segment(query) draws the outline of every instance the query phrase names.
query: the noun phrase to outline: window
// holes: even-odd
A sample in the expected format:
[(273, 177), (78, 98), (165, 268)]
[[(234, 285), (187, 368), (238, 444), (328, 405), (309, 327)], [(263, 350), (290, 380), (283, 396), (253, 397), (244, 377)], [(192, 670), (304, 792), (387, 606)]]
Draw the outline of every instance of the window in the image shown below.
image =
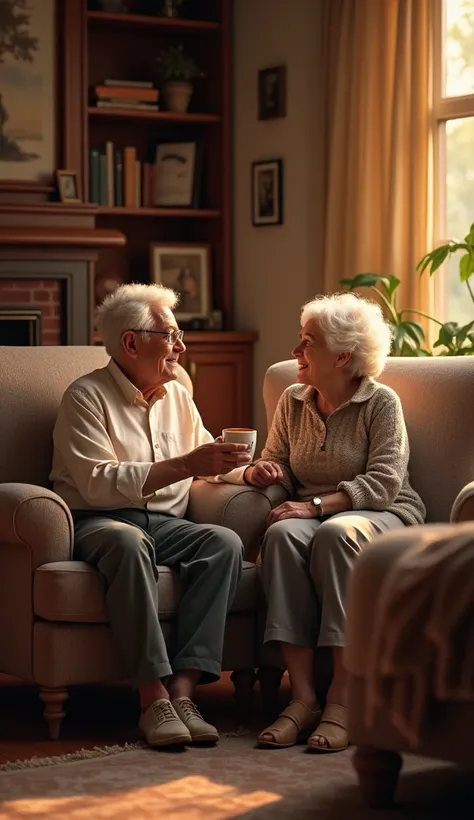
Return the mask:
[[(439, 245), (449, 239), (463, 238), (474, 221), (474, 0), (435, 0), (437, 13), (434, 42), (434, 113), (436, 121), (435, 145), (436, 149), (435, 179), (437, 210), (435, 216), (435, 236)], [(473, 319), (473, 307), (465, 283), (460, 283), (458, 270), (459, 256), (455, 255), (436, 279), (437, 301), (437, 315), (442, 319), (465, 323)]]

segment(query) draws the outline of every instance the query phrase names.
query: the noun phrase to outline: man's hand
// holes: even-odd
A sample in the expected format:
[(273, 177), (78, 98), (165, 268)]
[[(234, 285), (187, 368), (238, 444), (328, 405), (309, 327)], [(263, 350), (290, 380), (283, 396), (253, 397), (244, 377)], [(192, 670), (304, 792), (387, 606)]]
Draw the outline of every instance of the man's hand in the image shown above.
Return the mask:
[(261, 460), (245, 471), (245, 481), (250, 484), (260, 488), (264, 488), (282, 481), (283, 475), (281, 468), (277, 463), (268, 461)]
[(267, 517), (266, 523), (267, 527), (279, 521), (291, 518), (313, 518), (317, 517), (317, 508), (310, 502), (303, 502), (287, 501), (272, 510)]
[(202, 445), (183, 457), (187, 469), (192, 476), (213, 476), (227, 473), (236, 468), (244, 465), (251, 461), (251, 457), (248, 451), (248, 445), (244, 444), (229, 442), (223, 442), (218, 440), (207, 444)]

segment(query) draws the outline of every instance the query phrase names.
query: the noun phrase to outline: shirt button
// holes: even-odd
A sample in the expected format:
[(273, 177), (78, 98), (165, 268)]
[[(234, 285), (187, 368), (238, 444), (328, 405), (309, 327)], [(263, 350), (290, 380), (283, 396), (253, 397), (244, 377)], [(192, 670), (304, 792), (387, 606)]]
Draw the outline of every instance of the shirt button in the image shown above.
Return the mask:
[(155, 449), (159, 449), (160, 447), (161, 446), (157, 443), (154, 444)]

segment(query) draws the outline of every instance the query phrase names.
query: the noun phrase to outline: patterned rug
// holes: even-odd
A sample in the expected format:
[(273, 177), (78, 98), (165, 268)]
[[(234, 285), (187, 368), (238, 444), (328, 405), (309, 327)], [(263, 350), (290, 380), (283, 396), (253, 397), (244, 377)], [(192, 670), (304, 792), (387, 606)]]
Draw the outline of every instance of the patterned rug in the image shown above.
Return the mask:
[[(97, 750), (80, 759), (73, 755), (67, 760), (33, 761), (15, 768), (9, 764), (0, 771), (0, 820), (167, 820), (226, 820), (233, 817), (255, 820), (393, 820), (399, 812), (372, 812), (362, 806), (351, 762), (351, 750), (335, 755), (309, 755), (300, 747), (284, 750), (263, 750), (255, 748), (255, 736), (224, 737), (217, 747), (168, 752), (150, 750), (140, 746), (124, 749)], [(399, 790), (402, 820), (425, 820), (432, 818), (472, 817), (473, 778), (444, 764), (412, 757), (406, 760)]]

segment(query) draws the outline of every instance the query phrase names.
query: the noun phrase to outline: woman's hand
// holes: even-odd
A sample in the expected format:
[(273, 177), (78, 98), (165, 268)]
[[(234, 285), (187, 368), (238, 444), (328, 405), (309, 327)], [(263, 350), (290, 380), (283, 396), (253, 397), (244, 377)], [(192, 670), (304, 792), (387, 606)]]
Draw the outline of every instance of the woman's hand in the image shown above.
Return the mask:
[(310, 502), (305, 502), (287, 501), (272, 510), (269, 514), (266, 521), (267, 528), (278, 521), (293, 518), (313, 518), (317, 517), (317, 508)]
[(245, 472), (245, 480), (247, 483), (260, 488), (264, 488), (280, 482), (283, 478), (283, 474), (280, 466), (274, 462), (260, 460), (254, 465), (248, 468)]

